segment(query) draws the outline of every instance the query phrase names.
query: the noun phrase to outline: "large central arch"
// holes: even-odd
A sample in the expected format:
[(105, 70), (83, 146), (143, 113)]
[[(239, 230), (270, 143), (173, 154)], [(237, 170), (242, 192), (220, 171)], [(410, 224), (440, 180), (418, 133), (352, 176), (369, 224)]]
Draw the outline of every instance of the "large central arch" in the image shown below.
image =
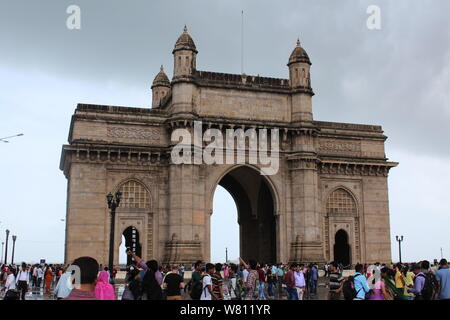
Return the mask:
[[(214, 187), (214, 191), (219, 184), (230, 193), (236, 204), (238, 217), (240, 240), (240, 256), (245, 260), (254, 259), (262, 263), (272, 263), (276, 262), (277, 256), (277, 251), (276, 205), (276, 199), (274, 191), (269, 180), (256, 169), (249, 166), (240, 166), (231, 169), (221, 176)], [(214, 237), (214, 233), (209, 236)]]

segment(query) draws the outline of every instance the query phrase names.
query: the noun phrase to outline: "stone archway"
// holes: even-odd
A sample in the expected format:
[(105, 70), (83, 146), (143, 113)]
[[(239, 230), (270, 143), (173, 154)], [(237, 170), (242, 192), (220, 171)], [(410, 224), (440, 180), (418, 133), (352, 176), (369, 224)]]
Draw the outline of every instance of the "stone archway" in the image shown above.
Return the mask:
[[(237, 207), (240, 239), (240, 256), (245, 260), (254, 259), (262, 263), (275, 263), (277, 258), (277, 233), (275, 211), (276, 206), (274, 192), (268, 180), (255, 169), (249, 166), (240, 166), (233, 169), (220, 178), (216, 186), (220, 185), (230, 193), (234, 200)], [(210, 241), (215, 235), (210, 233)]]
[(351, 255), (349, 241), (349, 236), (348, 234), (345, 230), (341, 229), (336, 232), (335, 236), (334, 253), (334, 258), (335, 262), (340, 263), (345, 266), (347, 266), (351, 264)]

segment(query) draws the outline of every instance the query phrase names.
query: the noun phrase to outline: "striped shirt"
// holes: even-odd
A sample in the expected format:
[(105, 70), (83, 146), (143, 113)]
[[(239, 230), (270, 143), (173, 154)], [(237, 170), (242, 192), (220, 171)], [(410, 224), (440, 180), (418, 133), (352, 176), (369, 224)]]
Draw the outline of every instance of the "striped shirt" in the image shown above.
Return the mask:
[(330, 291), (334, 291), (340, 288), (344, 278), (341, 273), (336, 272), (332, 272), (329, 276), (329, 289)]

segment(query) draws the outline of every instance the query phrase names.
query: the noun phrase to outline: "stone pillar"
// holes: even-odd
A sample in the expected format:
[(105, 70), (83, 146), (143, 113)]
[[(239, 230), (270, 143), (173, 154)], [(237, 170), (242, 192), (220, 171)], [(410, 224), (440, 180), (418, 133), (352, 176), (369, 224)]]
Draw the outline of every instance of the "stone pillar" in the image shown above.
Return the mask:
[(204, 230), (205, 220), (205, 209), (201, 206), (203, 203), (202, 182), (200, 179), (200, 166), (191, 164), (181, 164), (177, 165), (171, 164), (169, 171), (169, 199), (170, 203), (169, 218), (169, 232), (165, 247), (164, 263), (178, 263), (189, 264), (199, 260), (203, 259), (200, 237), (200, 230)]
[(292, 222), (293, 226), (292, 230), (291, 249), (291, 262), (324, 262), (322, 242), (322, 229), (320, 223), (319, 181), (316, 155), (314, 151), (314, 137), (308, 133), (303, 135), (303, 133), (298, 136), (294, 137), (295, 144), (294, 145), (298, 153), (290, 157), (292, 204), (293, 211)]

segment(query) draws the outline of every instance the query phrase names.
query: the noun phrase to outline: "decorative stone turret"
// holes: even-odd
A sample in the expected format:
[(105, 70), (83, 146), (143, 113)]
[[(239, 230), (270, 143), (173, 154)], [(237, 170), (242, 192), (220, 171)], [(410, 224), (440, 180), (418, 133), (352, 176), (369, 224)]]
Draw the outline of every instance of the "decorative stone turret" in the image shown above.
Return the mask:
[(188, 78), (192, 77), (196, 68), (196, 56), (198, 52), (196, 48), (195, 44), (192, 38), (189, 34), (186, 26), (185, 25), (183, 33), (176, 42), (175, 47), (173, 51), (174, 59), (174, 80), (178, 78)]
[(301, 45), (299, 40), (297, 40), (297, 44), (290, 57), (288, 63), (290, 78), (290, 84), (293, 93), (292, 98), (292, 122), (310, 121), (313, 119), (312, 114), (312, 97), (314, 94), (311, 87), (310, 70), (311, 62), (308, 55)]
[(170, 90), (171, 86), (169, 79), (165, 73), (162, 65), (160, 71), (157, 75), (154, 80), (151, 88), (152, 90), (152, 108), (156, 108), (160, 107), (160, 104), (162, 100), (167, 94)]
[(194, 112), (193, 101), (195, 100), (196, 90), (195, 78), (196, 68), (196, 56), (198, 52), (192, 38), (189, 34), (186, 25), (182, 34), (178, 39), (173, 50), (174, 60), (174, 74), (171, 85), (172, 85), (172, 114), (183, 115), (186, 117), (192, 117)]

